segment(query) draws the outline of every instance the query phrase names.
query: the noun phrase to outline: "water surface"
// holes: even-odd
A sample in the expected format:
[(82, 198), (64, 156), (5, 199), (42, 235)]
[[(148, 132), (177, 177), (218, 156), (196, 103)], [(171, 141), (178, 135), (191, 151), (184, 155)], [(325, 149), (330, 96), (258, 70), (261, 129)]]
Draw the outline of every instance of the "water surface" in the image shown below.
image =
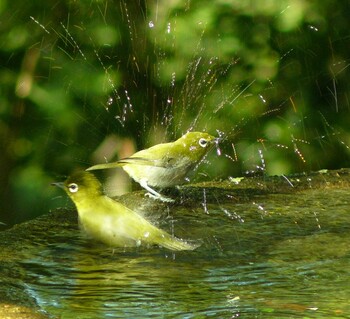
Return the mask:
[(257, 196), (243, 203), (223, 202), (199, 204), (193, 207), (173, 206), (167, 213), (168, 218), (161, 226), (183, 238), (201, 241), (202, 245), (197, 250), (172, 253), (162, 248), (113, 249), (95, 243), (81, 234), (74, 224), (61, 229), (50, 228), (44, 235), (40, 232), (31, 236), (15, 265), (21, 270), (21, 279), (25, 290), (45, 312), (55, 317), (76, 319), (103, 318), (299, 318), (350, 318), (350, 287), (349, 283), (350, 263), (350, 253), (349, 190), (345, 188), (312, 190), (293, 194), (277, 194)]

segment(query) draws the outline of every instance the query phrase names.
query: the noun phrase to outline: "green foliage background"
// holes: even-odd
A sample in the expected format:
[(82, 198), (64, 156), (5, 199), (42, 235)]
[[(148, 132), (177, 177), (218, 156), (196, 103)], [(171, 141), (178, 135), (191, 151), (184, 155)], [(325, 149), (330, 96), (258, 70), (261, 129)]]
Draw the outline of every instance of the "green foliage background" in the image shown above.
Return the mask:
[(208, 180), (243, 174), (247, 171), (262, 171), (267, 174), (283, 174), (349, 166), (349, 53), (348, 2), (293, 0), (247, 1), (243, 0), (173, 1), (42, 1), (22, 2), (0, 0), (0, 173), (1, 221), (10, 225), (40, 214), (66, 202), (56, 198), (57, 193), (49, 187), (50, 182), (60, 179), (76, 166), (87, 167), (94, 162), (92, 154), (111, 135), (132, 139), (138, 149), (167, 140), (173, 140), (189, 129), (203, 130), (224, 136), (221, 157), (213, 152), (202, 169)]

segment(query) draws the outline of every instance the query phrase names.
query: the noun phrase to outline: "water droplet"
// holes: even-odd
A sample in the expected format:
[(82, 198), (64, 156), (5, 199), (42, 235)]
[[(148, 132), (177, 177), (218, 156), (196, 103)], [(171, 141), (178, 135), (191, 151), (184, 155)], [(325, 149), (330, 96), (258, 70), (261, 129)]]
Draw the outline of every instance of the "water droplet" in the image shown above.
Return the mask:
[(110, 106), (113, 104), (113, 98), (111, 97), (109, 97), (107, 101), (107, 105)]
[(145, 238), (148, 238), (150, 236), (150, 232), (145, 232), (144, 235)]
[(174, 87), (175, 85), (176, 77), (176, 73), (174, 72), (172, 73), (171, 82), (171, 86)]
[(263, 103), (266, 103), (266, 101), (264, 97), (260, 94), (259, 95), (259, 96)]
[(309, 28), (310, 29), (317, 32), (319, 31), (317, 27), (310, 25), (308, 26)]

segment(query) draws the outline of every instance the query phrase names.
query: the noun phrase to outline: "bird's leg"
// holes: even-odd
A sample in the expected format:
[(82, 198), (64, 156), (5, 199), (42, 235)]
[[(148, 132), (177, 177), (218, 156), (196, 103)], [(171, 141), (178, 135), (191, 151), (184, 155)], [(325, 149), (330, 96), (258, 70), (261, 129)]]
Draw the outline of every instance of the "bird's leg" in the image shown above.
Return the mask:
[(162, 196), (162, 195), (150, 187), (145, 180), (142, 180), (139, 182), (142, 187), (148, 191), (149, 192), (144, 195), (154, 199), (163, 201), (164, 202), (174, 202), (174, 200), (170, 198)]

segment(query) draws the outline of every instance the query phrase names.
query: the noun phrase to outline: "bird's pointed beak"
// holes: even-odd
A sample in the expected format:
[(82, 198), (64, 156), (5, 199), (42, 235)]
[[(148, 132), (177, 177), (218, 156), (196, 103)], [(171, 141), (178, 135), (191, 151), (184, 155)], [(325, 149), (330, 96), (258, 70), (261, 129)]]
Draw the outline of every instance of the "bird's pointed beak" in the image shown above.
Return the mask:
[(51, 186), (56, 186), (63, 189), (64, 187), (64, 183), (62, 182), (54, 182), (56, 183), (51, 183)]

